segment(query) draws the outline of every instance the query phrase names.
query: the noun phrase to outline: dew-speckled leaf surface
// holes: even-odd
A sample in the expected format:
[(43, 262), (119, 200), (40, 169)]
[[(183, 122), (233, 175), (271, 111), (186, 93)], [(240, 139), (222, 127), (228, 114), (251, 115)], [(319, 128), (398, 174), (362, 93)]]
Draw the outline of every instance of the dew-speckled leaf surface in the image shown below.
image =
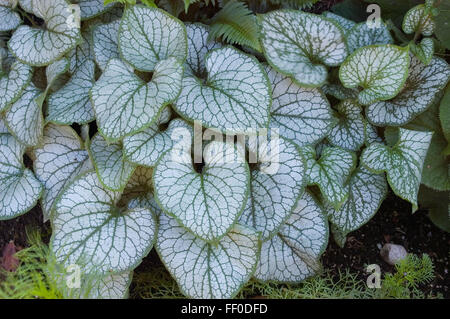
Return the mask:
[(59, 124), (68, 124), (77, 123), (81, 124), (90, 122), (95, 119), (94, 111), (90, 99), (89, 92), (95, 82), (95, 64), (92, 60), (87, 60), (76, 69), (71, 78), (62, 88), (49, 96), (46, 119), (47, 121)]
[(417, 211), (417, 194), (419, 189), (421, 178), (423, 165), (429, 146), (432, 136), (432, 132), (422, 132), (399, 128), (399, 140), (392, 148), (378, 143), (374, 143), (364, 150), (361, 156), (361, 161), (366, 167), (375, 172), (381, 172), (386, 171), (388, 181), (392, 189), (397, 195), (411, 203), (413, 211)]
[(413, 54), (421, 61), (425, 64), (429, 64), (433, 57), (434, 51), (434, 42), (432, 38), (423, 38), (419, 43), (415, 44), (416, 43), (411, 43), (410, 45), (410, 49)]
[(161, 156), (154, 169), (155, 196), (158, 202), (165, 212), (172, 215), (197, 236), (208, 241), (216, 241), (225, 235), (236, 221), (244, 208), (248, 197), (250, 178), (249, 168), (242, 153), (233, 145), (226, 143), (214, 141), (205, 146), (203, 153), (204, 159), (204, 166), (201, 173), (197, 173), (193, 166), (190, 147), (174, 148)]
[(279, 129), (280, 135), (291, 140), (299, 146), (302, 146), (315, 143), (325, 137), (335, 122), (329, 102), (326, 98), (318, 89), (301, 87), (294, 83), (289, 77), (285, 76), (278, 72), (270, 66), (265, 66), (272, 88), (272, 106), (270, 112), (270, 122), (269, 127)]
[(0, 134), (0, 220), (7, 220), (28, 212), (37, 202), (41, 195), (43, 187), (34, 175), (32, 171), (24, 167), (23, 162), (23, 156), (26, 147), (21, 144), (10, 134)]
[[(257, 148), (260, 159), (258, 169), (251, 170), (251, 180), (249, 196), (244, 210), (239, 220), (240, 223), (247, 225), (262, 233), (262, 240), (265, 241), (274, 235), (292, 212), (301, 194), (306, 183), (305, 179), (305, 163), (295, 144), (288, 140), (281, 138), (277, 141), (278, 145), (276, 149), (270, 149), (270, 142), (264, 142), (259, 144)], [(250, 145), (250, 149), (256, 149), (255, 145)]]
[(150, 126), (157, 118), (162, 108), (166, 105), (174, 100), (178, 95), (181, 87), (181, 82), (183, 70), (181, 63), (172, 57), (158, 63), (153, 74), (152, 80), (147, 83), (142, 80), (136, 75), (130, 71), (127, 65), (118, 59), (111, 59), (100, 79), (96, 82), (91, 91), (91, 96), (97, 118), (97, 124), (102, 135), (111, 140), (116, 140)]
[(123, 141), (124, 148), (123, 149), (124, 155), (128, 161), (141, 165), (150, 166), (154, 166), (158, 158), (165, 152), (171, 149), (177, 141), (175, 136), (171, 134), (175, 134), (177, 129), (184, 128), (189, 128), (190, 125), (181, 119), (174, 119), (169, 124), (168, 128), (164, 131), (160, 131), (158, 125), (155, 124), (141, 132), (125, 137)]
[(32, 76), (32, 68), (16, 60), (10, 67), (9, 73), (0, 72), (0, 112), (4, 110), (12, 103), (20, 97), (23, 90), (27, 85), (30, 81)]
[(300, 11), (288, 10), (276, 10), (260, 16), (261, 32), (261, 41), (265, 56), (270, 64), (285, 75), (289, 75), (299, 84), (303, 86), (312, 86), (316, 87), (322, 85), (327, 78), (328, 72), (326, 66), (337, 66), (343, 62), (347, 55), (347, 49), (343, 32), (335, 23), (325, 17)]
[(20, 15), (11, 8), (6, 6), (3, 6), (0, 2), (0, 32), (10, 31), (16, 29), (22, 22)]
[(231, 46), (227, 46), (209, 52), (206, 56), (205, 66), (207, 74), (206, 82), (194, 76), (184, 76), (182, 83), (182, 90), (174, 106), (181, 115), (187, 119), (201, 121), (203, 126), (229, 133), (242, 133), (250, 129), (256, 129), (267, 127), (269, 119), (269, 110), (271, 105), (270, 90), (270, 84), (263, 68), (256, 58), (243, 53)]
[(138, 70), (149, 72), (154, 71), (159, 61), (173, 57), (184, 63), (187, 55), (187, 42), (186, 31), (183, 23), (163, 10), (156, 8), (151, 8), (140, 6), (134, 6), (126, 10), (121, 21), (119, 32), (119, 48), (122, 58)]
[(348, 196), (348, 190), (344, 188), (344, 183), (354, 168), (355, 167), (356, 157), (354, 153), (337, 147), (330, 147), (326, 146), (322, 151), (318, 160), (316, 160), (316, 152), (314, 148), (310, 146), (306, 146), (301, 149), (301, 152), (307, 162), (307, 168), (308, 184), (312, 184), (317, 185), (325, 198), (332, 204), (335, 209), (339, 209)]
[(328, 135), (327, 139), (331, 144), (348, 150), (355, 151), (359, 150), (365, 141), (365, 137), (364, 133), (365, 129), (365, 121), (363, 116), (361, 113), (361, 107), (355, 102), (351, 100), (345, 100), (338, 104), (336, 107), (339, 114), (339, 120), (336, 126), (333, 127)]
[(177, 282), (180, 289), (187, 297), (208, 299), (219, 298), (223, 299), (234, 297), (242, 287), (251, 278), (258, 260), (260, 251), (260, 237), (257, 232), (249, 228), (237, 224), (215, 245), (206, 242), (198, 238), (184, 228), (173, 218), (162, 214), (160, 218), (159, 230), (157, 238), (156, 248), (161, 259), (173, 277)]
[(11, 132), (20, 142), (27, 146), (36, 146), (42, 137), (43, 131), (44, 121), (41, 108), (36, 102), (35, 100), (41, 93), (34, 85), (30, 83), (23, 92), (21, 97), (14, 103), (11, 106), (5, 114), (5, 121)]
[(263, 281), (271, 281), (293, 283), (297, 283), (313, 275), (321, 269), (319, 258), (327, 246), (329, 234), (328, 225), (325, 214), (322, 209), (316, 202), (309, 193), (305, 193), (298, 202), (294, 211), (276, 235), (269, 240), (263, 243), (261, 249), (261, 256), (256, 269), (255, 274), (256, 279)]
[(81, 18), (83, 20), (89, 19), (97, 16), (105, 12), (111, 8), (114, 4), (111, 3), (107, 5), (104, 5), (104, 0), (76, 0), (78, 1), (70, 0), (74, 3), (78, 4), (80, 8)]
[(329, 11), (327, 11), (323, 13), (324, 16), (338, 24), (342, 29), (346, 32), (350, 31), (356, 24), (354, 21), (347, 19), (339, 15), (333, 13)]
[(393, 39), (390, 33), (388, 28), (385, 24), (380, 22), (378, 27), (374, 27), (372, 28), (368, 26), (367, 22), (363, 22), (358, 24), (351, 29), (346, 36), (349, 53), (353, 52), (357, 49), (366, 46), (370, 45), (383, 44), (389, 44), (393, 43)]
[(404, 124), (410, 121), (419, 114), (425, 111), (433, 102), (437, 93), (443, 89), (447, 83), (450, 77), (450, 67), (446, 61), (438, 57), (434, 57), (428, 66), (424, 64), (415, 57), (411, 58), (409, 75), (404, 88), (395, 98), (387, 101), (382, 101), (369, 105), (366, 111), (367, 118), (372, 124), (380, 126), (394, 125), (397, 126)]
[(83, 261), (88, 262), (87, 273), (94, 271), (104, 273), (120, 273), (134, 269), (148, 253), (153, 245), (156, 229), (156, 223), (152, 212), (145, 208), (139, 208), (123, 210), (115, 205), (120, 200), (121, 192), (108, 191), (102, 186), (95, 172), (91, 171), (75, 179), (64, 191), (55, 204), (55, 214), (53, 220), (53, 233), (51, 238), (50, 245), (58, 260), (67, 264), (79, 263)]
[(349, 56), (340, 67), (339, 72), (339, 76), (342, 83), (345, 87), (352, 88), (361, 87), (362, 89), (358, 96), (358, 100), (361, 104), (366, 105), (374, 103), (381, 100), (386, 100), (394, 97), (401, 90), (408, 75), (409, 59), (408, 48), (403, 48), (393, 45), (373, 45), (358, 49)]
[(425, 5), (421, 4), (414, 7), (409, 10), (405, 15), (403, 20), (402, 27), (403, 31), (407, 34), (418, 32), (425, 36), (430, 36), (434, 33), (435, 24), (434, 20), (431, 14), (427, 12)]
[(119, 59), (120, 57), (118, 45), (118, 36), (120, 21), (118, 20), (108, 24), (104, 24), (96, 26), (93, 31), (93, 49), (96, 61), (101, 70), (105, 69), (109, 60), (114, 58)]
[(209, 31), (209, 26), (204, 25), (200, 23), (191, 23), (186, 25), (187, 36), (188, 44), (188, 52), (185, 69), (185, 74), (194, 75), (201, 75), (206, 73), (205, 65), (205, 58), (208, 52), (216, 48), (222, 47), (220, 43), (213, 40), (208, 41)]
[(122, 143), (107, 143), (103, 137), (99, 134), (96, 134), (91, 140), (89, 148), (99, 179), (106, 188), (113, 190), (123, 190), (137, 165), (128, 162), (124, 157)]
[(387, 193), (387, 184), (384, 174), (376, 174), (372, 173), (363, 167), (359, 167), (350, 177), (345, 186), (348, 190), (349, 196), (339, 210), (328, 207), (328, 217), (331, 223), (333, 223), (344, 236), (350, 232), (359, 228), (370, 220), (378, 210)]
[(32, 9), (34, 14), (45, 21), (45, 28), (32, 27), (25, 25), (20, 26), (13, 34), (8, 44), (11, 51), (18, 59), (25, 63), (35, 66), (40, 66), (47, 65), (61, 57), (76, 46), (81, 40), (80, 30), (73, 22), (71, 18), (72, 12), (69, 8), (69, 3), (65, 0), (40, 0), (38, 1), (32, 1)]

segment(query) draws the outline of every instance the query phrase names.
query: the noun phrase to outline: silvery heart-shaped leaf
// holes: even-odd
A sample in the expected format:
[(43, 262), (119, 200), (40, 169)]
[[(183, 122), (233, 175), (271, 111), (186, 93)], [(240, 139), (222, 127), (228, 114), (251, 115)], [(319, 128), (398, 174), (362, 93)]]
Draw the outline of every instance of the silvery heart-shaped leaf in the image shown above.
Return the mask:
[(160, 155), (169, 150), (170, 150), (177, 141), (175, 134), (177, 129), (185, 128), (190, 129), (190, 125), (181, 119), (174, 119), (169, 124), (168, 128), (164, 131), (160, 131), (158, 125), (155, 124), (141, 132), (135, 134), (124, 138), (123, 143), (124, 147), (123, 152), (128, 161), (136, 164), (148, 166), (154, 166)]
[(71, 2), (78, 4), (80, 8), (81, 18), (81, 20), (84, 20), (92, 18), (97, 16), (105, 12), (111, 8), (115, 4), (109, 4), (105, 5), (103, 0), (71, 0)]
[(5, 123), (3, 118), (1, 116), (0, 119), (0, 134), (5, 134), (5, 133), (9, 134), (9, 130)]
[(93, 43), (92, 28), (87, 28), (82, 31), (81, 35), (82, 39), (82, 43), (77, 45), (74, 49), (69, 52), (68, 56), (70, 63), (69, 71), (71, 74), (75, 73), (78, 68), (87, 61), (94, 61), (94, 48), (93, 50), (94, 45)]
[(33, 0), (18, 0), (18, 4), (19, 3), (21, 8), (25, 11), (29, 13), (33, 13), (33, 3), (32, 5)]
[(23, 162), (23, 156), (25, 152), (25, 146), (20, 143), (10, 134), (0, 134), (0, 220), (7, 220), (23, 214), (29, 211), (37, 202), (41, 195), (43, 188), (41, 184), (35, 177), (32, 171), (24, 167)]
[(331, 207), (327, 208), (329, 221), (334, 224), (342, 235), (345, 236), (350, 232), (359, 228), (370, 220), (378, 210), (387, 193), (387, 184), (384, 174), (376, 174), (372, 173), (363, 167), (359, 167), (350, 177), (345, 186), (348, 190), (349, 196), (339, 210), (336, 210)]
[(120, 59), (118, 44), (118, 36), (120, 21), (118, 20), (108, 24), (98, 25), (94, 28), (93, 33), (93, 49), (96, 61), (101, 70), (105, 70), (106, 67), (110, 59)]
[(44, 121), (41, 108), (35, 100), (41, 93), (33, 84), (29, 84), (23, 92), (21, 97), (14, 103), (11, 106), (5, 115), (5, 121), (11, 132), (18, 140), (26, 146), (33, 146), (37, 145), (41, 138), (43, 133)]
[(430, 11), (426, 7), (423, 3), (410, 9), (405, 15), (403, 20), (402, 27), (403, 31), (407, 34), (415, 33), (416, 32), (420, 33), (425, 36), (430, 36), (434, 33), (435, 23)]
[(353, 52), (357, 49), (366, 46), (370, 45), (383, 44), (389, 44), (393, 43), (393, 39), (386, 25), (380, 22), (378, 27), (369, 27), (368, 22), (363, 22), (356, 25), (346, 34), (349, 53)]
[(357, 89), (353, 88), (346, 88), (341, 85), (342, 84), (336, 83), (326, 83), (328, 84), (324, 84), (321, 88), (322, 90), (326, 95), (330, 95), (340, 100), (353, 99), (357, 99), (359, 93)]
[(232, 144), (213, 141), (206, 145), (203, 151), (203, 167), (200, 173), (195, 170), (191, 156), (191, 147), (176, 147), (162, 155), (155, 166), (153, 179), (156, 199), (162, 209), (167, 213), (176, 217), (179, 222), (197, 236), (209, 242), (216, 242), (228, 232), (236, 221), (243, 210), (247, 201), (250, 184), (250, 175), (249, 168), (245, 160), (244, 154)]
[(432, 103), (435, 98), (436, 94), (444, 88), (450, 77), (450, 66), (442, 59), (437, 57), (433, 58), (430, 64), (426, 65), (419, 61), (419, 59), (412, 57), (411, 59), (409, 75), (404, 87), (402, 91), (393, 99), (379, 102), (369, 105), (366, 111), (367, 118), (372, 124), (381, 126), (392, 125), (401, 125), (410, 121), (416, 116), (426, 110)]
[(366, 146), (369, 146), (370, 144), (378, 142), (379, 143), (383, 142), (383, 140), (378, 134), (376, 127), (367, 122), (366, 121), (365, 130), (365, 142)]
[(15, 29), (20, 25), (22, 24), (22, 20), (19, 14), (16, 12), (11, 8), (7, 6), (3, 6), (1, 2), (0, 5), (0, 32), (10, 31)]
[(336, 126), (333, 127), (327, 137), (328, 141), (333, 145), (352, 151), (358, 151), (365, 141), (365, 120), (361, 112), (361, 107), (352, 100), (344, 100), (336, 106), (339, 120)]
[(161, 259), (184, 294), (191, 298), (202, 298), (206, 299), (219, 298), (233, 298), (247, 281), (251, 278), (260, 254), (260, 235), (252, 229), (237, 224), (216, 244), (210, 244), (198, 238), (184, 228), (173, 218), (162, 214), (160, 218), (159, 230), (157, 238), (156, 249)]
[(349, 56), (340, 67), (339, 73), (339, 77), (343, 85), (348, 88), (362, 87), (362, 91), (358, 94), (358, 102), (366, 106), (381, 100), (386, 100), (394, 97), (401, 90), (408, 75), (409, 59), (408, 48), (403, 48), (392, 45), (373, 45), (358, 49)]
[(132, 279), (132, 272), (126, 272), (124, 273), (104, 276), (102, 279), (97, 282), (95, 286), (93, 286), (89, 292), (89, 299), (127, 299), (129, 292), (129, 287), (131, 283)]
[(95, 117), (90, 99), (89, 92), (95, 82), (95, 64), (92, 60), (87, 60), (76, 69), (71, 78), (62, 88), (49, 96), (48, 103), (46, 120), (58, 124), (67, 124), (78, 123), (83, 124), (93, 121)]
[(151, 8), (140, 6), (135, 6), (126, 9), (121, 21), (119, 32), (119, 48), (122, 58), (136, 69), (141, 71), (150, 72), (156, 69), (158, 62), (173, 57), (183, 62), (186, 60), (187, 50), (187, 44), (186, 31), (183, 23), (163, 10), (156, 8)]
[(305, 164), (296, 145), (287, 139), (279, 138), (269, 142), (257, 143), (257, 139), (250, 139), (249, 144), (249, 149), (256, 151), (259, 156), (258, 168), (251, 171), (250, 191), (246, 206), (239, 220), (241, 224), (247, 225), (262, 233), (262, 240), (265, 241), (274, 235), (292, 212), (302, 192), (305, 185)]
[(156, 224), (153, 214), (148, 208), (140, 208), (128, 209), (116, 206), (121, 196), (121, 192), (108, 191), (103, 187), (97, 177), (96, 173), (91, 171), (78, 177), (64, 190), (55, 203), (55, 214), (53, 220), (53, 233), (51, 238), (50, 245), (59, 262), (66, 264), (74, 264), (88, 261), (86, 272), (115, 273), (120, 273), (134, 269), (148, 253), (151, 249), (155, 238)]
[(290, 139), (299, 146), (302, 146), (315, 143), (325, 137), (331, 128), (336, 122), (327, 99), (318, 89), (301, 87), (296, 84), (288, 77), (283, 75), (269, 66), (265, 66), (266, 71), (272, 86), (272, 106), (270, 112), (270, 128), (279, 130), (280, 135)]
[(292, 77), (299, 85), (316, 87), (321, 85), (326, 81), (328, 73), (326, 66), (337, 66), (343, 62), (347, 55), (347, 49), (343, 32), (339, 26), (325, 17), (299, 11), (289, 10), (276, 10), (263, 15), (259, 16), (259, 20), (261, 27), (261, 41), (265, 56), (270, 64), (276, 69), (282, 73)]
[(335, 209), (339, 209), (343, 203), (348, 197), (348, 191), (344, 188), (344, 183), (354, 168), (356, 161), (356, 157), (354, 153), (345, 150), (338, 147), (324, 147), (320, 155), (320, 159), (316, 159), (316, 152), (314, 148), (310, 146), (306, 146), (301, 149), (301, 152), (307, 162), (307, 169), (306, 174), (309, 178), (308, 184), (312, 185), (313, 184), (318, 186), (323, 196), (332, 204)]
[(188, 48), (188, 52), (185, 69), (185, 75), (196, 75), (199, 77), (203, 77), (207, 71), (205, 65), (205, 59), (208, 52), (214, 49), (219, 48), (222, 46), (220, 43), (213, 40), (208, 40), (210, 28), (209, 27), (200, 23), (190, 23), (186, 25)]
[(32, 69), (30, 66), (23, 64), (18, 61), (12, 63), (9, 69), (5, 69), (3, 65), (3, 72), (0, 72), (0, 112), (5, 110), (9, 105), (17, 100), (21, 96), (23, 89), (27, 86), (31, 79), (32, 75)]
[(35, 66), (42, 66), (47, 65), (63, 56), (77, 45), (81, 40), (80, 28), (74, 22), (74, 16), (66, 0), (34, 0), (31, 2), (33, 14), (45, 21), (45, 29), (38, 28), (25, 25), (20, 26), (14, 33), (8, 43), (10, 51), (20, 60), (25, 63)]
[(432, 38), (423, 38), (418, 44), (412, 43), (410, 45), (410, 49), (413, 54), (421, 61), (425, 64), (429, 64), (431, 61), (433, 57), (434, 51), (434, 42)]
[(356, 24), (354, 21), (347, 19), (341, 16), (336, 14), (329, 11), (322, 12), (325, 17), (333, 21), (343, 29), (346, 33), (352, 29)]
[(121, 61), (116, 59), (111, 59), (101, 77), (95, 84), (91, 90), (91, 96), (97, 118), (97, 124), (102, 135), (111, 140), (117, 140), (127, 135), (137, 132), (150, 126), (157, 118), (164, 106), (171, 102), (178, 96), (181, 86), (181, 82), (183, 71), (181, 63), (172, 57), (158, 63), (153, 74), (152, 80), (147, 83), (129, 70), (128, 66)]
[(421, 178), (423, 165), (432, 136), (432, 132), (421, 132), (399, 128), (399, 141), (392, 147), (387, 146), (378, 143), (374, 143), (364, 150), (361, 156), (361, 162), (368, 168), (376, 173), (386, 171), (389, 184), (394, 192), (400, 197), (412, 203), (413, 207), (413, 212), (417, 210), (417, 194), (419, 189)]
[(276, 236), (262, 244), (261, 251), (261, 256), (254, 275), (258, 280), (265, 281), (271, 281), (293, 283), (297, 283), (313, 275), (319, 271), (321, 267), (319, 259), (320, 255), (324, 252), (328, 242), (328, 223), (325, 215), (322, 209), (316, 202), (309, 193), (305, 193), (298, 202), (293, 212), (278, 232)]
[(100, 134), (96, 134), (92, 139), (89, 146), (90, 153), (100, 181), (105, 188), (112, 190), (123, 190), (136, 167), (136, 165), (126, 161), (123, 152), (123, 147), (121, 142), (115, 143), (108, 143)]
[[(269, 110), (271, 105), (270, 92), (270, 84), (263, 68), (256, 58), (243, 53), (229, 45), (209, 52), (205, 58), (205, 67), (207, 74), (205, 82), (195, 76), (184, 76), (182, 83), (182, 90), (174, 106), (181, 115), (191, 121), (197, 120), (202, 122), (203, 126), (229, 133), (242, 133), (250, 129), (256, 129), (267, 127), (269, 119)], [(190, 46), (189, 50), (196, 50)]]
[(70, 63), (68, 59), (65, 57), (61, 59), (54, 62), (47, 66), (45, 71), (47, 83), (46, 83), (44, 92), (37, 98), (36, 97), (36, 102), (42, 107), (47, 96), (52, 87), (61, 76), (66, 73), (69, 69)]
[(44, 221), (47, 221), (50, 217), (54, 202), (63, 188), (65, 188), (75, 177), (93, 168), (88, 153), (85, 149), (82, 141), (75, 131), (70, 126), (59, 126), (52, 124), (48, 124), (44, 129), (43, 140), (40, 147), (34, 150), (34, 171), (38, 179), (44, 186), (43, 195), (41, 201), (41, 206), (44, 216)]

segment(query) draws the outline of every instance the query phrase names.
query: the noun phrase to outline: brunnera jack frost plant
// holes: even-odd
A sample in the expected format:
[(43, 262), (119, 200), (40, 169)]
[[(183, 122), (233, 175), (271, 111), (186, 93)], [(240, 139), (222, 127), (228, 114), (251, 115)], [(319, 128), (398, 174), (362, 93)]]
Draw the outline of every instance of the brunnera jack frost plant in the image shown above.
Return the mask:
[(94, 298), (116, 298), (126, 296), (134, 269), (153, 248), (186, 296), (194, 298), (232, 298), (249, 279), (297, 283), (321, 270), (320, 257), (327, 246), (330, 228), (339, 244), (344, 246), (346, 235), (364, 225), (377, 211), (390, 188), (417, 209), (420, 183), (438, 190), (449, 191), (448, 162), (444, 154), (446, 132), (441, 130), (440, 122), (425, 120), (435, 116), (442, 92), (450, 78), (450, 68), (446, 61), (436, 56), (427, 42), (433, 34), (433, 14), (429, 3), (413, 8), (405, 16), (403, 32), (422, 36), (406, 44), (397, 45), (387, 24), (381, 22), (377, 28), (370, 28), (364, 23), (356, 23), (332, 13), (317, 15), (295, 10), (278, 10), (259, 15), (254, 21), (260, 32), (258, 41), (263, 54), (255, 57), (251, 48), (232, 46), (211, 36), (210, 27), (200, 22), (185, 23), (160, 8), (136, 5), (103, 4), (103, 0), (24, 0), (14, 1), (0, 0), (0, 32), (6, 32), (0, 43), (0, 221), (26, 213), (39, 201), (45, 219), (52, 225), (51, 249), (62, 266), (83, 265), (83, 274), (101, 276), (89, 297)]

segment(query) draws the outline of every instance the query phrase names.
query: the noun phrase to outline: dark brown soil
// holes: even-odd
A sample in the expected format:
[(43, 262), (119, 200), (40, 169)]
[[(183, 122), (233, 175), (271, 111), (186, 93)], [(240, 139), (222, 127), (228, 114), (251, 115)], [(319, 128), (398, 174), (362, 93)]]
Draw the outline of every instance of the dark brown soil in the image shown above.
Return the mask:
[(434, 264), (436, 277), (434, 281), (424, 287), (425, 294), (431, 294), (442, 293), (445, 299), (450, 297), (450, 278), (448, 272), (450, 268), (449, 254), (450, 242), (450, 234), (436, 227), (429, 219), (425, 210), (420, 210), (412, 214), (410, 204), (395, 196), (391, 193), (382, 205), (378, 213), (365, 225), (356, 231), (349, 234), (347, 242), (344, 248), (340, 248), (331, 237), (327, 250), (322, 258), (324, 268), (330, 269), (334, 274), (347, 269), (365, 281), (368, 275), (365, 271), (367, 264), (378, 264), (384, 272), (392, 272), (395, 268), (384, 262), (379, 253), (379, 248), (388, 242), (404, 246), (408, 252), (420, 255), (425, 253), (430, 256)]

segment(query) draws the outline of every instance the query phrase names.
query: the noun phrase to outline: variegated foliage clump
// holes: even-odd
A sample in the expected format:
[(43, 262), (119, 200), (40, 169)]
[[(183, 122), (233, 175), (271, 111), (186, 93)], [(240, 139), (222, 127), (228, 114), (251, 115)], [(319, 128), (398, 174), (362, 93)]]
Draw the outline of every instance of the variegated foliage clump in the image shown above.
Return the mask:
[[(404, 33), (420, 34), (421, 42), (398, 46), (385, 22), (373, 28), (364, 23), (356, 23), (329, 12), (319, 15), (296, 10), (274, 10), (253, 19), (260, 36), (253, 48), (230, 46), (209, 35), (209, 25), (183, 22), (156, 6), (104, 4), (101, 0), (78, 0), (82, 24), (77, 24), (67, 0), (0, 0), (1, 61), (0, 82), (0, 221), (26, 213), (40, 201), (45, 221), (50, 220), (53, 231), (50, 246), (62, 265), (83, 264), (83, 271), (103, 276), (91, 296), (109, 298), (126, 297), (133, 270), (153, 247), (186, 296), (197, 298), (232, 298), (249, 279), (296, 283), (316, 273), (329, 238), (329, 227), (341, 245), (348, 233), (361, 227), (377, 212), (390, 187), (395, 194), (411, 203), (413, 212), (417, 209), (420, 184), (446, 193), (450, 188), (448, 165), (449, 94), (439, 103), (450, 76), (449, 64), (432, 53), (433, 15), (428, 2), (407, 12), (403, 25)], [(240, 136), (250, 129), (278, 130), (280, 137), (276, 148), (252, 138), (243, 143), (215, 140), (204, 143), (202, 168), (192, 165), (192, 136), (194, 120), (217, 132)], [(248, 165), (249, 154), (260, 154), (257, 164)], [(24, 154), (32, 160), (33, 166), (24, 165)], [(269, 171), (270, 164), (277, 162), (277, 169)], [(234, 160), (221, 161), (223, 154)], [(252, 55), (258, 47), (262, 54)]]

